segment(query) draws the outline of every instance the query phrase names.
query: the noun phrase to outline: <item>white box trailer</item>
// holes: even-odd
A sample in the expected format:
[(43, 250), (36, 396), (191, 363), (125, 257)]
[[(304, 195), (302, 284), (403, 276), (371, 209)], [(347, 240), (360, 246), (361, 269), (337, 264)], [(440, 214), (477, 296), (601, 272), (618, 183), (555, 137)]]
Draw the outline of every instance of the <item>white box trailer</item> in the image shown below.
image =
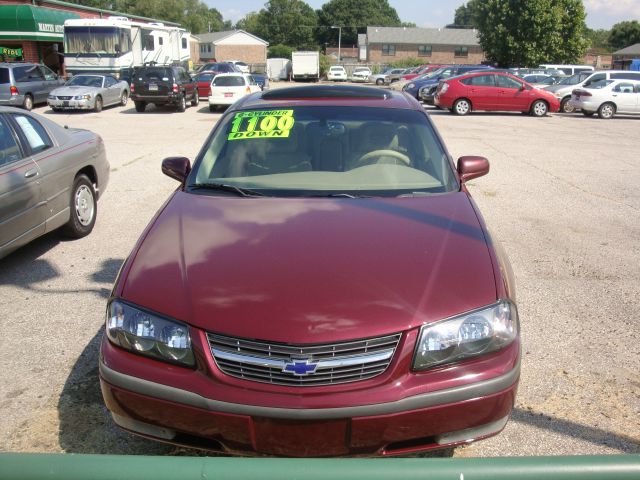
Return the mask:
[(320, 66), (319, 62), (320, 56), (319, 52), (315, 51), (300, 51), (292, 53), (292, 77), (294, 81), (301, 80), (311, 80), (318, 81), (320, 77)]
[(284, 80), (288, 80), (291, 72), (291, 60), (284, 58), (268, 58), (267, 61), (267, 73), (269, 80), (273, 81)]

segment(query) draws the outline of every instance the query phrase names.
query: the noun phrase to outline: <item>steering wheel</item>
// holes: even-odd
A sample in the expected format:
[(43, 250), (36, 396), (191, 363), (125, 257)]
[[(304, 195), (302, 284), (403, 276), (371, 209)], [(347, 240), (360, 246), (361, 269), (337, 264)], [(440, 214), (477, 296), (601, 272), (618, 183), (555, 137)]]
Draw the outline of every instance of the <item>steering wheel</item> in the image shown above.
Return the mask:
[[(395, 150), (387, 149), (381, 149), (379, 150), (375, 150), (365, 154), (359, 158), (356, 162), (356, 168), (363, 166), (367, 163), (370, 159), (378, 157), (390, 157), (403, 163), (410, 167), (411, 160), (408, 156), (402, 153)], [(373, 164), (378, 162), (372, 162)]]

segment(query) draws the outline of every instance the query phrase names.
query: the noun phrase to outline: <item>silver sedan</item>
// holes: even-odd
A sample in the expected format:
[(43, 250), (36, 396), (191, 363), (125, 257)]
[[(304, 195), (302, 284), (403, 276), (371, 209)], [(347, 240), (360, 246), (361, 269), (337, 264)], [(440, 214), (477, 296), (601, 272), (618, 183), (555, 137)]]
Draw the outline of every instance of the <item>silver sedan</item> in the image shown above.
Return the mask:
[(104, 106), (115, 105), (126, 105), (129, 98), (129, 84), (125, 81), (121, 81), (110, 75), (80, 74), (73, 77), (63, 86), (52, 91), (47, 98), (48, 105), (55, 111), (66, 109), (76, 109), (101, 111)]
[(97, 200), (106, 187), (109, 179), (109, 164), (106, 158), (105, 147), (100, 136), (88, 130), (64, 128), (44, 117), (12, 107), (0, 107), (0, 258), (19, 247), (44, 234), (61, 227), (66, 235), (75, 238), (84, 237), (92, 231), (96, 220)]

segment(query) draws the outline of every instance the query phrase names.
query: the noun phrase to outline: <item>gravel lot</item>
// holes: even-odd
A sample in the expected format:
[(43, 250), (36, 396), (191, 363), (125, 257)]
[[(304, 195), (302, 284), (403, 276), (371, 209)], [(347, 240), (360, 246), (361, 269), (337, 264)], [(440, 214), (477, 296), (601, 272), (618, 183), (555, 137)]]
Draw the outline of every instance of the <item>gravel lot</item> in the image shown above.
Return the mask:
[[(523, 338), (523, 363), (519, 394), (512, 420), (501, 435), (455, 451), (456, 456), (538, 455), (640, 453), (640, 169), (640, 117), (618, 117), (608, 122), (576, 115), (557, 114), (538, 119), (518, 114), (473, 113), (465, 118), (429, 109), (454, 158), (467, 154), (484, 155), (491, 161), (491, 174), (471, 182), (470, 188), (496, 238), (504, 244), (515, 270)], [(103, 406), (97, 376), (98, 345), (102, 334), (105, 304), (116, 273), (142, 230), (177, 183), (160, 173), (161, 159), (178, 154), (194, 158), (220, 114), (210, 114), (206, 101), (182, 114), (150, 107), (146, 114), (136, 114), (133, 105), (105, 109), (102, 113), (53, 114), (46, 106), (34, 110), (64, 125), (91, 129), (103, 136), (112, 168), (110, 183), (98, 206), (98, 219), (93, 234), (81, 240), (67, 241), (54, 232), (0, 260), (0, 352), (0, 451), (24, 451), (123, 454), (175, 454), (194, 453), (131, 436), (115, 427)]]

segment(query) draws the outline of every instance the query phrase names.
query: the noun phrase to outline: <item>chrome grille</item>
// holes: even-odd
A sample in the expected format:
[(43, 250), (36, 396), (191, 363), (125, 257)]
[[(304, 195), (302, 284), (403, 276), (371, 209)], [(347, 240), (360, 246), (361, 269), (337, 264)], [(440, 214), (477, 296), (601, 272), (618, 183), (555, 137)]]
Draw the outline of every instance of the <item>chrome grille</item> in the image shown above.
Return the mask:
[(266, 383), (291, 386), (313, 386), (345, 383), (368, 379), (383, 373), (390, 364), (402, 334), (332, 344), (312, 345), (291, 345), (229, 337), (212, 333), (206, 333), (211, 351), (217, 365), (223, 373), (237, 378)]
[(62, 100), (71, 100), (72, 98), (72, 96), (57, 96), (57, 99)]

